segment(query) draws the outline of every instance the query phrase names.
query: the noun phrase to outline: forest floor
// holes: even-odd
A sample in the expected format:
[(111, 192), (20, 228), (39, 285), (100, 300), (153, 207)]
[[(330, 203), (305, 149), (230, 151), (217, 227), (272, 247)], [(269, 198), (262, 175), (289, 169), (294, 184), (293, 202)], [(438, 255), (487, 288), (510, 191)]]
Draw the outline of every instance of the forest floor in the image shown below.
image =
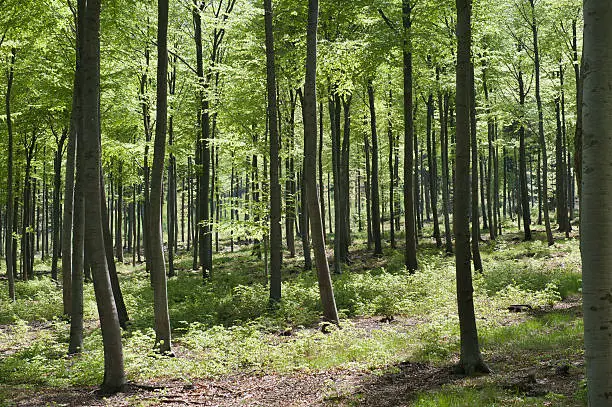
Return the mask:
[[(186, 255), (177, 260), (177, 275), (169, 280), (170, 310), (173, 328), (173, 359), (153, 354), (152, 293), (143, 267), (120, 266), (122, 286), (131, 321), (124, 335), (125, 364), (129, 382), (125, 392), (108, 397), (98, 396), (96, 385), (102, 381), (103, 360), (92, 287), (87, 283), (85, 295), (86, 336), (82, 355), (66, 357), (69, 326), (61, 317), (61, 290), (44, 275), (36, 280), (17, 283), (18, 300), (11, 304), (6, 300), (6, 282), (0, 282), (0, 406), (453, 406), (585, 406), (580, 260), (577, 238), (564, 239), (558, 234), (555, 246), (547, 247), (540, 229), (534, 242), (522, 242), (518, 234), (506, 234), (496, 241), (481, 243), (484, 273), (474, 275), (476, 316), (483, 355), (493, 374), (468, 379), (452, 372), (460, 351), (453, 260), (426, 238), (421, 240), (420, 271), (411, 276), (402, 269), (403, 253), (388, 248), (382, 258), (371, 257), (360, 240), (352, 249), (352, 264), (333, 280), (342, 328), (321, 325), (316, 282), (313, 273), (300, 270), (304, 258), (286, 259), (282, 303), (277, 309), (269, 309), (263, 263), (246, 248), (233, 253), (223, 252), (215, 257), (216, 270), (209, 281), (203, 282), (199, 274), (190, 270), (190, 260)], [(521, 312), (509, 312), (510, 305), (530, 305)], [(49, 265), (40, 262), (36, 268), (45, 271)]]

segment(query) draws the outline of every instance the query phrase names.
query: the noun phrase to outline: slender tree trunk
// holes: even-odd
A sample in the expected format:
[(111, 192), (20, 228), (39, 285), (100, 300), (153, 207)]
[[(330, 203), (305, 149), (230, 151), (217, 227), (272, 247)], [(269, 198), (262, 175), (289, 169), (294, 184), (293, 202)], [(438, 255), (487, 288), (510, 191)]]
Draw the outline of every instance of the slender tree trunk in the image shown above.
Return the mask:
[(370, 120), (372, 139), (372, 159), (371, 178), (372, 234), (374, 245), (374, 255), (378, 256), (382, 256), (381, 225), (380, 205), (379, 182), (378, 172), (379, 168), (378, 161), (378, 142), (374, 92), (372, 82), (369, 81), (367, 86), (370, 112)]
[(444, 123), (441, 129), (440, 139), (441, 143), (442, 173), (442, 187), (443, 209), (445, 236), (445, 250), (447, 254), (453, 254), (453, 249), (450, 216), (451, 207), (449, 181), (449, 155), (448, 120), (447, 122), (448, 113), (449, 99), (448, 94), (445, 94), (444, 101), (444, 112), (440, 111), (439, 115), (444, 116)]
[(538, 39), (538, 30), (536, 20), (535, 7), (534, 0), (529, 0), (531, 7), (532, 19), (531, 26), (533, 37), (534, 67), (535, 69), (535, 91), (538, 114), (538, 128), (539, 138), (542, 160), (542, 187), (543, 209), (544, 220), (548, 244), (549, 246), (554, 244), (554, 240), (550, 223), (548, 199), (548, 163), (545, 137), (544, 130), (543, 109), (542, 104), (540, 86), (540, 59)]
[(16, 56), (16, 48), (12, 46), (10, 63), (8, 73), (7, 89), (5, 99), (5, 109), (8, 134), (7, 154), (8, 158), (7, 169), (7, 182), (6, 191), (7, 189), (6, 235), (5, 242), (6, 246), (6, 259), (7, 271), (6, 273), (8, 282), (9, 298), (13, 302), (15, 299), (15, 290), (14, 281), (16, 270), (14, 267), (14, 248), (16, 245), (13, 236), (13, 231), (15, 223), (14, 212), (14, 200), (13, 169), (14, 165), (13, 150), (13, 136), (11, 112), (11, 98), (12, 86), (14, 78), (14, 68)]
[(54, 174), (53, 207), (53, 250), (51, 275), (53, 280), (57, 281), (58, 265), (60, 254), (60, 205), (61, 177), (63, 146), (68, 134), (68, 129), (64, 129), (61, 136), (57, 141), (57, 148), (54, 159)]
[(270, 159), (270, 257), (271, 264), (270, 275), (270, 301), (279, 302), (281, 298), (281, 274), (282, 252), (281, 215), (281, 191), (279, 177), (280, 158), (279, 153), (279, 140), (277, 114), (278, 107), (276, 89), (275, 56), (273, 30), (273, 17), (272, 0), (264, 0), (267, 73), (267, 88), (268, 112), (270, 143), (269, 147)]
[[(529, 204), (529, 200), (527, 182), (526, 155), (525, 128), (521, 121), (519, 129), (519, 176), (520, 192), (522, 212), (524, 235), (524, 241), (532, 241), (532, 235), (530, 227), (531, 222)], [(524, 109), (526, 94), (524, 84), (522, 71), (519, 69), (518, 77), (519, 91), (519, 102), (522, 109)]]
[(367, 233), (367, 242), (368, 250), (370, 250), (373, 240), (371, 212), (371, 177), (370, 154), (371, 150), (367, 133), (364, 133), (364, 148), (365, 156), (366, 178), (365, 188), (366, 202), (366, 211)]
[(469, 185), (470, 149), (470, 97), (471, 17), (471, 0), (456, 0), (457, 18), (457, 36), (458, 40), (457, 53), (456, 88), (456, 177), (453, 221), (456, 237), (457, 301), (459, 314), (461, 346), (460, 360), (457, 369), (468, 376), (478, 373), (488, 373), (489, 369), (484, 362), (480, 352), (474, 311), (472, 277), (470, 263), (469, 209), (470, 193)]
[[(323, 179), (323, 147), (324, 133), (323, 114), (324, 106), (323, 102), (319, 102), (319, 134), (318, 157), (318, 165), (319, 187), (319, 198), (321, 210), (321, 218), (322, 222), (325, 241), (327, 241), (326, 230), (325, 213), (325, 199)], [(295, 180), (293, 183), (293, 192), (295, 195)], [(330, 226), (331, 229), (331, 223)]]
[(469, 91), (468, 95), (470, 103), (469, 108), (470, 119), (471, 149), (471, 206), (472, 234), (471, 238), (472, 254), (472, 258), (474, 265), (474, 269), (478, 272), (482, 272), (482, 262), (479, 249), (480, 235), (480, 224), (479, 215), (480, 217), (478, 194), (479, 190), (478, 157), (478, 144), (477, 133), (475, 89), (474, 80), (474, 65), (470, 63), (468, 75), (469, 75)]
[[(150, 260), (154, 294), (154, 312), (156, 339), (155, 346), (160, 353), (166, 354), (171, 352), (171, 337), (167, 290), (166, 271), (163, 248), (162, 227), (162, 195), (167, 125), (167, 95), (168, 91), (167, 82), (168, 62), (167, 39), (168, 17), (168, 0), (159, 0), (158, 5), (158, 34), (157, 99), (157, 109), (153, 164), (151, 178), (151, 196), (149, 235), (151, 260)], [(169, 252), (173, 248), (169, 246)]]
[(391, 248), (396, 249), (395, 234), (395, 229), (394, 225), (395, 221), (395, 204), (394, 191), (395, 187), (394, 182), (394, 160), (395, 138), (393, 132), (392, 114), (393, 92), (390, 88), (389, 92), (387, 124), (388, 128), (389, 160), (388, 164), (390, 181), (389, 188), (390, 221), (390, 242)]
[(333, 291), (331, 278), (325, 250), (324, 234), (322, 228), (321, 214), (316, 186), (316, 143), (317, 139), (316, 126), (317, 117), (316, 112), (316, 87), (318, 4), (318, 0), (309, 0), (307, 40), (306, 79), (304, 89), (304, 139), (305, 143), (304, 150), (304, 174), (308, 174), (304, 179), (306, 186), (307, 201), (309, 212), (319, 287), (325, 319), (336, 324), (339, 322)]
[(413, 144), (414, 131), (413, 112), (413, 98), (412, 45), (411, 41), (412, 31), (411, 27), (412, 23), (412, 6), (410, 0), (402, 0), (403, 44), (403, 76), (404, 98), (404, 196), (405, 232), (405, 254), (404, 262), (407, 270), (412, 271), (416, 270), (418, 266), (416, 252), (416, 232), (414, 210), (414, 198), (413, 161), (414, 157)]
[[(442, 242), (440, 232), (438, 212), (438, 201), (437, 158), (437, 150), (436, 145), (435, 132), (432, 128), (432, 124), (434, 113), (434, 105), (433, 96), (430, 92), (428, 99), (427, 106), (427, 122), (426, 120), (427, 140), (428, 172), (429, 178), (429, 192), (431, 204), (431, 209), (433, 220), (433, 236), (436, 242), (438, 248), (442, 247)], [(440, 114), (441, 133), (445, 127), (444, 121), (444, 117), (442, 113), (442, 97), (440, 92), (438, 95), (438, 102)]]

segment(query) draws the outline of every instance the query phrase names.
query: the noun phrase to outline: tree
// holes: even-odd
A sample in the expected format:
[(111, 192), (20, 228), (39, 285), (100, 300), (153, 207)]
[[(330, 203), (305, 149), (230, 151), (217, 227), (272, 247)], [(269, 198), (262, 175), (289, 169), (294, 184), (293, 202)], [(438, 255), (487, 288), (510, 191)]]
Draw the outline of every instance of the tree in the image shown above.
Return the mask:
[(8, 134), (8, 159), (7, 182), (7, 199), (6, 232), (6, 256), (7, 274), (9, 290), (9, 298), (14, 301), (15, 299), (15, 293), (14, 280), (16, 271), (13, 267), (14, 263), (13, 254), (13, 245), (15, 244), (13, 236), (13, 224), (15, 220), (13, 217), (14, 212), (13, 203), (14, 205), (13, 190), (13, 168), (14, 162), (13, 153), (13, 136), (11, 112), (11, 93), (14, 74), (14, 67), (16, 55), (16, 49), (12, 46), (11, 53), (10, 63), (7, 74), (7, 89), (5, 98), (6, 118)]
[(402, 0), (403, 54), (404, 102), (404, 197), (405, 231), (405, 266), (410, 271), (417, 270), (416, 241), (416, 231), (415, 220), (413, 176), (414, 161), (413, 140), (414, 134), (413, 111), (412, 47), (411, 14), (413, 6), (409, 0)]
[(608, 46), (612, 41), (612, 10), (608, 1), (602, 0), (585, 0), (584, 5), (583, 92), (582, 151), (582, 177), (581, 244), (583, 267), (583, 281), (585, 356), (589, 407), (609, 406), (612, 390), (612, 339), (610, 335), (612, 310), (610, 295), (612, 291), (612, 253), (609, 246), (612, 236), (612, 212), (609, 205), (602, 204), (612, 198), (612, 190), (610, 186), (612, 178), (612, 117), (610, 110), (612, 95), (609, 85), (612, 81), (612, 54)]
[(376, 116), (374, 92), (373, 86), (370, 80), (367, 85), (370, 114), (370, 119), (372, 138), (372, 158), (371, 181), (371, 201), (372, 209), (372, 235), (374, 243), (374, 255), (378, 256), (382, 255), (381, 230), (380, 200), (379, 187), (379, 167), (378, 163), (379, 159), (379, 154)]
[(471, 31), (471, 0), (456, 0), (457, 18), (457, 40), (456, 95), (456, 176), (454, 210), (453, 216), (456, 239), (456, 254), (457, 298), (460, 327), (461, 350), (459, 363), (457, 368), (462, 374), (470, 375), (489, 372), (480, 352), (474, 311), (472, 278), (470, 260), (469, 204), (470, 200), (470, 101)]
[(304, 171), (304, 181), (306, 189), (308, 212), (312, 235), (312, 245), (314, 250), (318, 281), (324, 315), (327, 320), (334, 323), (339, 323), (339, 321), (328, 263), (325, 250), (325, 243), (316, 182), (317, 132), (317, 104), (316, 79), (317, 57), (317, 34), (319, 7), (318, 0), (309, 0), (307, 34), (306, 77), (304, 89)]
[[(153, 165), (151, 177), (150, 214), (149, 220), (150, 262), (154, 293), (154, 306), (156, 341), (156, 346), (161, 354), (167, 354), (171, 352), (171, 336), (167, 292), (166, 270), (163, 250), (162, 227), (162, 189), (167, 127), (167, 95), (168, 89), (167, 85), (168, 63), (167, 37), (168, 21), (168, 0), (158, 0), (158, 38), (157, 95), (157, 110)], [(170, 246), (168, 250), (174, 250)]]
[(279, 152), (279, 139), (277, 117), (278, 108), (277, 104), (273, 24), (272, 0), (264, 0), (267, 72), (267, 90), (270, 145), (270, 252), (271, 266), (270, 297), (271, 301), (278, 302), (281, 298), (281, 271), (282, 255), (281, 250), (282, 246), (281, 217), (281, 191), (279, 179), (279, 169), (280, 165)]
[(540, 55), (538, 39), (538, 29), (535, 8), (535, 0), (529, 0), (531, 8), (531, 27), (533, 39), (534, 69), (535, 67), (535, 93), (538, 112), (538, 130), (540, 146), (540, 150), (542, 155), (542, 194), (544, 219), (547, 237), (548, 245), (553, 245), (554, 241), (550, 221), (548, 199), (548, 163), (544, 127), (543, 110), (541, 96), (540, 71)]
[(80, 44), (81, 72), (80, 92), (82, 113), (82, 143), (77, 143), (77, 148), (82, 149), (81, 161), (77, 163), (83, 182), (83, 194), (85, 202), (85, 248), (90, 262), (103, 339), (105, 375), (101, 388), (105, 392), (116, 392), (122, 389), (126, 381), (124, 369), (120, 327), (108, 270), (102, 224), (101, 191), (100, 175), (101, 171), (100, 116), (99, 100), (100, 84), (100, 0), (87, 1), (79, 0), (79, 18), (83, 20), (80, 25), (83, 29), (82, 40)]

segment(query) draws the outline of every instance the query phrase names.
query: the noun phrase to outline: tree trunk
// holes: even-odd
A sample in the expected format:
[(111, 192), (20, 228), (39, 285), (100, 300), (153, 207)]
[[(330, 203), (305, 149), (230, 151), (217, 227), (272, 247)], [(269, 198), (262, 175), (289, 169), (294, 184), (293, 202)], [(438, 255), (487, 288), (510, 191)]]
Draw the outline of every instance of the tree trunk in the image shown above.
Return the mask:
[[(433, 220), (433, 236), (436, 242), (438, 248), (442, 247), (442, 242), (440, 232), (438, 212), (438, 190), (437, 167), (437, 152), (435, 134), (435, 130), (432, 130), (432, 124), (434, 113), (434, 107), (433, 94), (430, 93), (428, 98), (427, 107), (427, 122), (426, 120), (427, 140), (428, 172), (429, 180), (429, 192), (431, 209)], [(441, 135), (445, 127), (442, 111), (442, 97), (440, 92), (438, 95), (438, 102), (440, 114)]]
[(407, 269), (411, 272), (417, 270), (416, 241), (416, 232), (414, 210), (414, 202), (413, 161), (414, 157), (413, 144), (414, 130), (413, 115), (413, 97), (412, 46), (411, 39), (412, 33), (411, 26), (412, 22), (411, 18), (412, 6), (410, 0), (402, 0), (403, 44), (403, 65), (404, 113), (404, 200), (405, 230), (405, 251), (404, 262)]
[(469, 176), (470, 158), (470, 95), (471, 19), (471, 0), (456, 0), (457, 18), (457, 36), (458, 40), (457, 53), (456, 86), (456, 174), (454, 209), (454, 214), (453, 218), (456, 237), (456, 253), (457, 299), (460, 327), (461, 349), (458, 370), (467, 375), (472, 375), (478, 373), (488, 373), (489, 369), (484, 362), (480, 352), (474, 311), (472, 277), (470, 263), (470, 247), (469, 222), (470, 180)]
[(7, 156), (8, 154), (7, 173), (7, 193), (6, 236), (5, 240), (6, 248), (6, 258), (9, 299), (15, 301), (15, 291), (14, 280), (16, 271), (14, 267), (14, 252), (13, 250), (16, 245), (13, 236), (13, 231), (15, 222), (14, 213), (14, 199), (13, 194), (14, 190), (13, 179), (13, 169), (14, 165), (13, 150), (13, 136), (11, 112), (11, 94), (14, 77), (14, 68), (16, 56), (16, 48), (12, 46), (10, 64), (8, 70), (8, 76), (7, 89), (5, 99), (5, 107), (8, 135)]
[(396, 249), (395, 234), (395, 214), (394, 181), (394, 160), (395, 138), (393, 133), (392, 112), (393, 93), (391, 89), (389, 90), (388, 111), (387, 124), (388, 128), (389, 160), (388, 164), (390, 181), (389, 188), (390, 221), (390, 242), (391, 248)]
[(53, 280), (57, 282), (58, 263), (60, 255), (60, 201), (61, 177), (63, 146), (68, 134), (68, 130), (64, 129), (60, 138), (56, 139), (57, 143), (57, 147), (54, 158), (54, 178), (53, 201), (52, 205), (53, 209), (53, 239), (52, 237), (53, 247), (52, 266), (51, 275)]
[[(168, 0), (159, 0), (158, 5), (158, 35), (157, 98), (156, 129), (155, 134), (153, 164), (151, 177), (150, 214), (149, 221), (150, 261), (154, 295), (154, 312), (156, 339), (155, 346), (161, 354), (167, 354), (171, 352), (171, 336), (168, 306), (166, 271), (163, 248), (162, 227), (162, 195), (167, 125), (167, 95), (168, 91), (167, 82), (168, 62), (167, 39), (168, 17)], [(172, 247), (167, 247), (171, 251)]]
[(106, 261), (105, 245), (102, 227), (102, 216), (100, 182), (101, 160), (99, 103), (100, 81), (100, 41), (99, 33), (100, 25), (100, 0), (94, 0), (83, 4), (85, 0), (79, 0), (80, 5), (83, 33), (81, 48), (82, 73), (81, 92), (83, 129), (82, 136), (82, 143), (77, 143), (78, 148), (82, 149), (82, 160), (78, 164), (83, 183), (83, 194), (85, 198), (85, 246), (91, 263), (94, 282), (94, 287), (102, 331), (105, 373), (102, 388), (105, 392), (114, 392), (122, 389), (126, 381), (123, 365), (123, 355), (119, 322)]
[(281, 213), (281, 190), (279, 176), (280, 159), (279, 154), (279, 140), (277, 114), (278, 107), (276, 89), (275, 56), (273, 30), (273, 17), (272, 0), (264, 0), (265, 20), (265, 32), (267, 79), (268, 112), (270, 143), (269, 147), (270, 159), (270, 259), (271, 264), (270, 273), (270, 301), (279, 302), (281, 298), (281, 274), (282, 252)]
[(316, 157), (317, 151), (316, 146), (317, 142), (316, 125), (317, 120), (316, 107), (317, 30), (318, 22), (318, 0), (309, 0), (307, 40), (306, 79), (304, 89), (304, 104), (303, 108), (304, 116), (304, 175), (304, 179), (312, 233), (319, 287), (325, 320), (338, 324), (339, 320), (334, 297), (331, 278), (325, 250), (324, 234), (322, 228), (321, 212), (317, 195), (316, 180)]
[[(532, 241), (532, 236), (530, 226), (531, 222), (529, 204), (529, 200), (527, 182), (526, 155), (525, 128), (522, 119), (519, 129), (519, 176), (520, 192), (522, 212), (524, 235), (524, 241)], [(522, 71), (519, 69), (518, 77), (519, 93), (519, 102), (521, 106), (521, 111), (524, 111), (526, 95), (524, 84)]]
[(372, 140), (372, 159), (371, 178), (372, 234), (374, 245), (374, 255), (378, 256), (382, 256), (381, 227), (380, 202), (379, 185), (379, 179), (378, 172), (379, 168), (378, 161), (378, 142), (374, 92), (371, 79), (367, 86), (370, 114), (370, 120)]
[(529, 0), (531, 7), (532, 19), (531, 26), (533, 37), (534, 67), (535, 69), (535, 92), (538, 114), (538, 129), (540, 146), (542, 158), (542, 188), (543, 210), (544, 220), (546, 231), (548, 246), (554, 245), (554, 241), (550, 221), (548, 199), (548, 163), (545, 137), (544, 130), (543, 109), (542, 104), (540, 86), (540, 59), (538, 39), (538, 30), (536, 20), (534, 0)]
[(470, 109), (471, 159), (471, 206), (472, 234), (471, 238), (472, 254), (472, 258), (474, 265), (474, 269), (478, 272), (482, 272), (482, 262), (479, 249), (480, 235), (480, 223), (479, 216), (480, 216), (478, 195), (479, 189), (478, 158), (478, 144), (477, 133), (475, 89), (474, 80), (474, 65), (470, 63), (468, 75), (469, 75), (469, 93), (468, 95), (470, 103), (469, 109)]
[(583, 116), (582, 175), (581, 246), (583, 271), (584, 325), (586, 371), (589, 407), (609, 406), (612, 392), (612, 338), (610, 334), (612, 315), (612, 302), (609, 297), (612, 290), (612, 253), (609, 246), (612, 236), (612, 212), (608, 203), (612, 197), (612, 191), (610, 187), (612, 179), (612, 117), (610, 110), (612, 95), (609, 85), (612, 81), (612, 55), (609, 49), (612, 38), (612, 10), (608, 1), (600, 0), (589, 0), (584, 2), (584, 71)]
[(442, 187), (443, 209), (445, 236), (445, 250), (447, 254), (452, 254), (453, 250), (452, 237), (450, 221), (450, 211), (451, 211), (449, 183), (449, 160), (448, 125), (447, 117), (448, 118), (449, 99), (448, 94), (445, 94), (444, 99), (444, 112), (440, 111), (440, 116), (444, 116), (440, 137), (441, 144), (442, 172)]

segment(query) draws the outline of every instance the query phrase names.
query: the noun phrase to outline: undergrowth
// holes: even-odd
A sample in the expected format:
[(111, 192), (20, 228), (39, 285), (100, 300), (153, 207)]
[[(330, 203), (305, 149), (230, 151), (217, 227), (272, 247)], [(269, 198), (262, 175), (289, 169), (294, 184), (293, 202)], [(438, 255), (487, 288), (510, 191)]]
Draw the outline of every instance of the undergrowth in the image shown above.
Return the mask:
[[(154, 341), (151, 286), (142, 267), (120, 266), (120, 279), (131, 322), (123, 335), (126, 370), (131, 381), (150, 381), (171, 378), (187, 381), (237, 372), (287, 372), (350, 368), (375, 370), (407, 359), (445, 364), (458, 353), (459, 337), (453, 260), (428, 242), (423, 242), (419, 255), (420, 269), (412, 275), (402, 268), (402, 253), (388, 250), (376, 266), (334, 276), (334, 289), (342, 327), (324, 335), (319, 328), (321, 311), (315, 274), (311, 271), (299, 271), (299, 260), (286, 259), (282, 288), (283, 300), (278, 308), (269, 308), (268, 288), (261, 263), (247, 250), (219, 255), (216, 268), (210, 280), (203, 281), (200, 274), (189, 270), (190, 259), (186, 256), (177, 259), (178, 276), (169, 280), (168, 292), (176, 358), (162, 358), (152, 352)], [(576, 318), (530, 318), (507, 313), (510, 304), (527, 304), (536, 309), (545, 309), (580, 290), (580, 261), (577, 242), (573, 240), (562, 241), (550, 248), (539, 242), (500, 241), (482, 245), (484, 273), (474, 275), (475, 307), (484, 355), (529, 351), (539, 352), (558, 347), (574, 351), (581, 338), (581, 324)], [(83, 354), (71, 357), (66, 356), (69, 326), (61, 317), (61, 289), (46, 277), (16, 284), (17, 302), (8, 302), (5, 281), (0, 288), (0, 384), (15, 386), (50, 386), (93, 385), (101, 383), (103, 370), (102, 339), (96, 320), (97, 314), (91, 284), (85, 286), (86, 333)], [(480, 405), (478, 400), (488, 400), (487, 392), (458, 388), (419, 396), (416, 405)], [(396, 322), (389, 324), (378, 323), (379, 317), (394, 317)], [(510, 394), (503, 405), (517, 405)], [(463, 404), (452, 404), (457, 397), (467, 401)]]

